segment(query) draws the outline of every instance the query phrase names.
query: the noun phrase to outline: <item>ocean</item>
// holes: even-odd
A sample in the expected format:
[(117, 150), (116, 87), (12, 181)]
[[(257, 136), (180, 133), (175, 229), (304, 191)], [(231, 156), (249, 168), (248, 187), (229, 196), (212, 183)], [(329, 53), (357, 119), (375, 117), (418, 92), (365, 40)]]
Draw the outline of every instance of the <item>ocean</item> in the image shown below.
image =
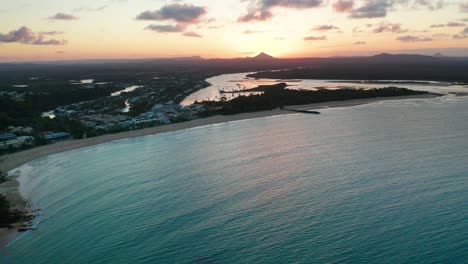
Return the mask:
[(0, 250), (0, 263), (14, 264), (97, 263), (317, 263), (468, 263), (468, 97), (450, 96), (431, 99), (388, 101), (346, 108), (323, 109), (321, 115), (295, 114), (231, 122), (145, 137), (118, 141), (44, 157), (21, 167), (21, 191), (41, 212), (36, 219), (37, 229), (30, 231), (9, 246)]

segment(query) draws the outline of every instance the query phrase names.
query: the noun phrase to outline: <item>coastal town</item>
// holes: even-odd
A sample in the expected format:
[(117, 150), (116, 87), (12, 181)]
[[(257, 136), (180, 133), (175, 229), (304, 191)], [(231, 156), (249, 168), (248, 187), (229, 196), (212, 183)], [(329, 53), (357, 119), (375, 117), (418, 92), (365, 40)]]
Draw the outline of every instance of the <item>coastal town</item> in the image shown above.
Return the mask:
[[(106, 134), (164, 125), (192, 120), (197, 118), (207, 110), (203, 105), (197, 104), (189, 106), (183, 106), (179, 104), (184, 98), (192, 93), (209, 85), (206, 81), (190, 77), (180, 78), (168, 76), (170, 77), (161, 77), (143, 78), (136, 80), (117, 81), (111, 82), (96, 81), (92, 79), (72, 80), (66, 84), (82, 91), (92, 91), (106, 88), (107, 94), (91, 100), (79, 101), (69, 104), (61, 105), (54, 109), (42, 112), (39, 122), (37, 117), (28, 119), (20, 125), (4, 122), (3, 128), (0, 128), (0, 153), (9, 153), (24, 149), (65, 140), (86, 138)], [(41, 96), (41, 92), (37, 92), (25, 85), (11, 85), (4, 90), (0, 89), (0, 99), (19, 106), (24, 105), (32, 98)], [(74, 122), (65, 129), (59, 129), (65, 126), (59, 126), (54, 129), (47, 129), (51, 126), (41, 126), (40, 122)], [(34, 85), (38, 78), (33, 78), (30, 82)]]
[[(414, 90), (386, 85), (396, 84), (389, 82), (381, 85), (373, 84), (366, 87), (362, 84), (335, 87), (333, 82), (329, 90), (321, 85), (307, 90), (301, 80), (289, 80), (281, 78), (266, 85), (260, 80), (247, 74), (217, 81), (221, 75), (211, 70), (186, 73), (175, 70), (170, 72), (147, 72), (112, 74), (103, 72), (79, 75), (72, 79), (67, 72), (57, 74), (51, 71), (38, 77), (30, 77), (22, 72), (23, 77), (13, 76), (4, 76), (4, 80), (0, 83), (0, 153), (0, 185), (0, 225), (6, 233), (24, 232), (35, 228), (31, 224), (35, 214), (12, 185), (17, 184), (15, 180), (17, 173), (11, 170), (27, 162), (43, 156), (116, 140), (168, 132), (183, 129), (250, 118), (291, 114), (321, 114), (318, 109), (325, 107), (336, 107), (349, 106), (393, 98), (433, 98), (441, 95), (421, 90)], [(252, 82), (251, 88), (238, 89), (244, 82)], [(270, 74), (279, 74), (276, 70)]]
[(0, 206), (0, 264), (277, 264), (340, 263), (391, 264), (468, 263), (468, 0), (98, 0), (90, 1), (30, 0), (0, 1)]

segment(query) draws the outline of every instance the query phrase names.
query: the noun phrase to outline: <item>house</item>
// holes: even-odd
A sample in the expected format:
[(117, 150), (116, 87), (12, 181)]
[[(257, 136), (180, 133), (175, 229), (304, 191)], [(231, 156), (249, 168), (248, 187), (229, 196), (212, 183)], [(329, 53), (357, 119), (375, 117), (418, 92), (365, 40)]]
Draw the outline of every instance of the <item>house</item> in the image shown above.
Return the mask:
[(0, 141), (4, 141), (13, 140), (17, 138), (18, 137), (14, 134), (9, 133), (5, 134), (0, 134)]
[(0, 149), (4, 149), (3, 150), (14, 148), (12, 149), (20, 148), (24, 146), (30, 146), (34, 144), (34, 138), (30, 136), (26, 136), (16, 137), (15, 135), (15, 139), (8, 140), (4, 141), (0, 141)]

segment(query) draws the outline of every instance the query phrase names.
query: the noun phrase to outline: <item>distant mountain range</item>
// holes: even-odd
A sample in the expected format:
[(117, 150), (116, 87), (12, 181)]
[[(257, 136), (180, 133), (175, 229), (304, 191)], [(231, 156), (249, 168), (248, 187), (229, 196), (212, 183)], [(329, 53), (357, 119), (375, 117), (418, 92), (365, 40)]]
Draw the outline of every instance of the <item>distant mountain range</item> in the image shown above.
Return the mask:
[(289, 76), (292, 79), (305, 79), (309, 78), (324, 79), (333, 79), (400, 80), (432, 80), (468, 82), (468, 57), (458, 57), (434, 56), (411, 54), (392, 54), (384, 53), (372, 56), (352, 57), (308, 58), (297, 58), (279, 59), (263, 52), (253, 57), (216, 59), (205, 59), (199, 56), (189, 57), (127, 60), (95, 60), (47, 62), (13, 63), (0, 64), (0, 79), (25, 78), (41, 74), (67, 76), (72, 79), (77, 75), (88, 72), (110, 72), (121, 75), (131, 75), (135, 73), (148, 72), (171, 74), (177, 72), (208, 74), (213, 75), (229, 73), (268, 71), (274, 71), (288, 69), (298, 69)]
[(156, 58), (134, 59), (101, 59), (79, 60), (50, 61), (28, 62), (0, 63), (0, 65), (17, 64), (45, 64), (49, 65), (54, 64), (60, 65), (67, 64), (97, 64), (120, 63), (136, 63), (167, 62), (169, 63), (174, 62), (178, 63), (189, 62), (191, 63), (220, 61), (229, 62), (241, 62), (265, 64), (279, 63), (277, 64), (296, 62), (302, 63), (309, 62), (332, 62), (341, 61), (345, 62), (354, 61), (360, 61), (382, 63), (407, 62), (415, 63), (416, 62), (426, 62), (440, 60), (454, 60), (459, 61), (468, 60), (468, 57), (456, 57), (444, 56), (440, 53), (437, 53), (432, 56), (427, 55), (409, 54), (394, 54), (384, 53), (371, 56), (336, 57), (330, 57), (326, 58), (322, 57), (296, 58), (276, 58), (266, 53), (262, 52), (253, 57), (237, 58), (225, 58), (205, 59), (200, 56), (181, 57), (169, 58)]

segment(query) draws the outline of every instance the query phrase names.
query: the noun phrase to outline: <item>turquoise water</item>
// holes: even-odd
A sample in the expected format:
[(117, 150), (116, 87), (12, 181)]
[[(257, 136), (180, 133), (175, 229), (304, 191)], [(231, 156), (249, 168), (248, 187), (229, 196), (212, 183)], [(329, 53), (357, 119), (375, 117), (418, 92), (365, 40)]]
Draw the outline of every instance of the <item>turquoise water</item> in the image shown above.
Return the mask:
[(234, 122), (115, 142), (46, 157), (22, 167), (22, 192), (42, 210), (37, 229), (0, 251), (0, 263), (40, 264), (69, 263), (415, 263), (467, 263), (468, 250), (468, 98), (445, 97), (434, 99), (391, 101), (356, 107), (323, 110), (321, 115), (290, 115)]

